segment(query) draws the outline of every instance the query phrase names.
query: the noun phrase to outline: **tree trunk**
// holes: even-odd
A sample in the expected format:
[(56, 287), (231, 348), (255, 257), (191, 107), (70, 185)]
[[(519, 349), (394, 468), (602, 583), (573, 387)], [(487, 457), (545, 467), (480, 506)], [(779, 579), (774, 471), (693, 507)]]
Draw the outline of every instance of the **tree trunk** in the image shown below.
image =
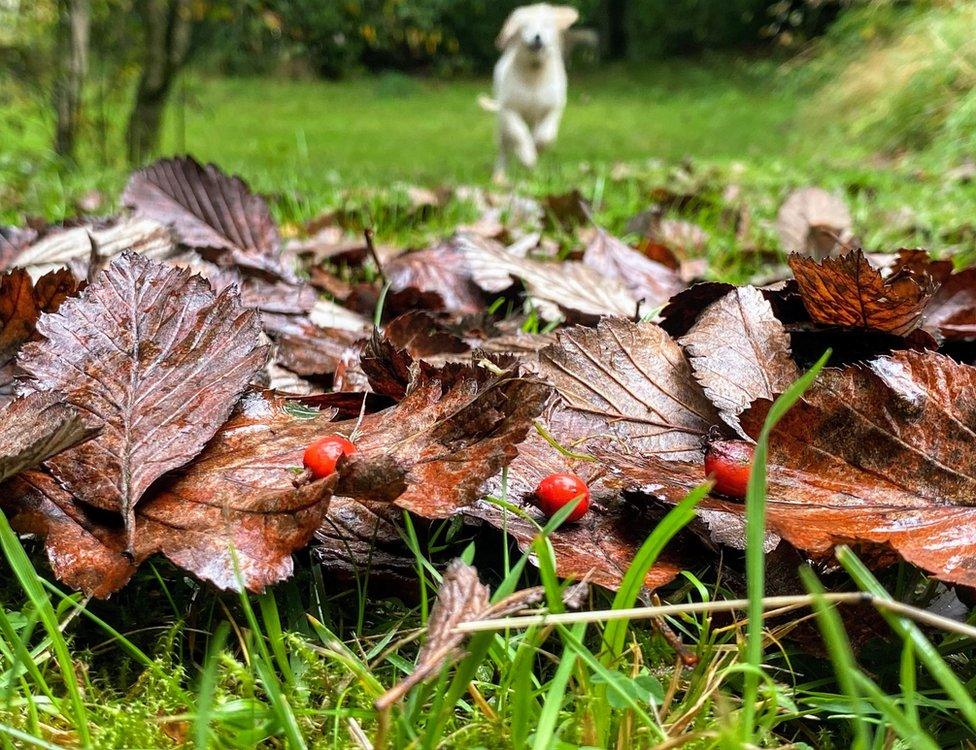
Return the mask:
[(55, 151), (63, 157), (74, 158), (81, 112), (81, 98), (88, 67), (88, 55), (90, 36), (90, 0), (58, 0), (58, 37), (56, 49), (58, 73), (54, 88), (54, 101), (56, 116)]
[(131, 164), (140, 164), (158, 148), (166, 101), (176, 77), (186, 60), (190, 45), (191, 24), (190, 17), (190, 0), (140, 0), (138, 7), (145, 31), (142, 71), (128, 127), (128, 154)]

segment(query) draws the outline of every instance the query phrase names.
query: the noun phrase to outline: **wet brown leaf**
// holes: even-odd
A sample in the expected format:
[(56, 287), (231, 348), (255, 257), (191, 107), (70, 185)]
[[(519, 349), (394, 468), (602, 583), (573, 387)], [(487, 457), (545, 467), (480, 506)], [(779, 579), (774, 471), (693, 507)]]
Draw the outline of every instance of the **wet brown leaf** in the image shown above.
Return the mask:
[[(891, 561), (892, 551), (942, 580), (972, 586), (976, 581), (976, 457), (973, 448), (976, 420), (976, 369), (932, 352), (907, 351), (874, 360), (870, 365), (824, 371), (802, 400), (787, 413), (772, 432), (769, 445), (767, 495), (768, 529), (815, 557), (826, 557), (837, 544), (852, 544), (881, 561)], [(669, 464), (665, 473), (654, 465), (622, 473), (650, 493), (676, 501), (702, 477), (701, 464)], [(742, 425), (750, 436), (757, 437), (770, 404), (762, 400), (742, 415)], [(716, 497), (701, 503), (700, 510), (745, 516), (744, 504)]]
[(455, 242), (448, 240), (428, 249), (405, 254), (393, 259), (384, 265), (384, 270), (392, 292), (402, 293), (412, 288), (420, 292), (436, 295), (439, 300), (438, 309), (465, 314), (481, 312), (486, 303), (484, 296), (472, 280), (464, 252)]
[(334, 374), (345, 354), (363, 336), (359, 332), (336, 328), (323, 328), (315, 325), (305, 316), (264, 313), (261, 318), (264, 329), (276, 343), (275, 352), (276, 361), (282, 366), (301, 376), (322, 376)]
[(931, 280), (927, 277), (919, 277), (907, 271), (884, 278), (879, 270), (871, 265), (859, 250), (837, 258), (827, 258), (820, 263), (798, 255), (792, 255), (789, 262), (798, 282), (803, 302), (812, 319), (821, 324), (874, 330), (904, 336), (917, 328), (921, 321), (922, 312), (932, 293)]
[(279, 233), (264, 200), (251, 192), (244, 180), (225, 174), (213, 164), (203, 165), (189, 157), (159, 160), (131, 175), (121, 199), (137, 216), (152, 219), (173, 229), (179, 241), (188, 247), (224, 251), (235, 264), (281, 276)]
[(700, 456), (700, 439), (720, 417), (693, 376), (692, 370), (680, 346), (654, 323), (635, 323), (619, 318), (604, 318), (596, 329), (577, 327), (562, 330), (557, 334), (559, 343), (540, 351), (540, 373), (555, 386), (569, 408), (585, 419), (586, 425), (581, 434), (624, 444), (628, 452), (654, 454), (669, 460), (682, 460)]
[(206, 281), (135, 254), (123, 253), (79, 297), (65, 301), (57, 313), (43, 315), (36, 327), (45, 340), (24, 346), (17, 363), (28, 375), (25, 391), (54, 391), (83, 412), (86, 426), (102, 429), (98, 437), (52, 459), (48, 465), (67, 490), (92, 506), (122, 513), (133, 544), (135, 506), (154, 480), (194, 458), (226, 419), (242, 391), (265, 362), (266, 350), (259, 345), (259, 322), (255, 313), (244, 309), (233, 289), (215, 296)]
[(800, 374), (790, 355), (790, 339), (782, 324), (774, 316), (770, 305), (754, 287), (743, 287), (732, 291), (708, 307), (688, 334), (679, 340), (688, 355), (696, 378), (725, 422), (740, 432), (738, 416), (758, 398), (773, 399), (785, 390)]
[[(544, 384), (510, 373), (496, 375), (481, 367), (454, 365), (439, 370), (421, 369), (401, 402), (390, 410), (365, 417), (355, 439), (360, 454), (351, 463), (375, 464), (366, 488), (350, 495), (344, 483), (336, 492), (362, 500), (394, 499), (397, 505), (427, 518), (447, 517), (478, 499), (482, 485), (511, 461), (550, 392)], [(397, 483), (404, 484), (404, 490), (393, 498), (369, 495)], [(335, 431), (351, 430), (354, 425), (347, 423)]]
[(77, 283), (72, 273), (64, 269), (44, 275), (34, 284), (25, 270), (16, 269), (0, 276), (0, 398), (6, 400), (13, 396), (16, 368), (15, 361), (22, 345), (36, 338), (36, 323), (42, 313), (56, 311), (67, 296), (74, 293)]
[(675, 271), (631, 248), (621, 241), (602, 230), (598, 230), (594, 238), (588, 245), (584, 253), (582, 263), (606, 277), (618, 280), (628, 288), (634, 299), (643, 301), (645, 309), (652, 310), (663, 305), (675, 294), (683, 289), (684, 285)]

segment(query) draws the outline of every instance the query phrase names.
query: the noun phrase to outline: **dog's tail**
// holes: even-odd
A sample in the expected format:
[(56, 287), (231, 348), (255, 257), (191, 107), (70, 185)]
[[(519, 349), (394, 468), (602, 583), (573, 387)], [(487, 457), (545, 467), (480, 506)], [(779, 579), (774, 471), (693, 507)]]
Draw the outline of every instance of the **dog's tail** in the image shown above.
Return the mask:
[(484, 110), (488, 112), (497, 112), (500, 110), (500, 106), (498, 102), (485, 94), (480, 94), (477, 99), (478, 105)]

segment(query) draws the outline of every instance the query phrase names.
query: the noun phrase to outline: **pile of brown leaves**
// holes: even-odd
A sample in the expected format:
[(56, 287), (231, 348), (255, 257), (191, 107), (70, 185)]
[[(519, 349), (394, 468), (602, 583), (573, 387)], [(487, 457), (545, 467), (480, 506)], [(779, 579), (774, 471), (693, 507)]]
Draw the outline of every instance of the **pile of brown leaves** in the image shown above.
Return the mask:
[[(800, 251), (789, 258), (794, 277), (763, 289), (707, 282), (689, 285), (689, 250), (652, 215), (638, 250), (598, 228), (581, 227), (582, 247), (565, 261), (554, 261), (537, 233), (503, 245), (495, 211), (470, 230), (413, 253), (283, 242), (265, 202), (240, 180), (189, 159), (168, 159), (133, 174), (123, 196), (127, 212), (98, 222), (1, 233), (0, 338), (1, 350), (0, 505), (17, 531), (42, 536), (56, 577), (97, 597), (115, 592), (155, 552), (219, 587), (260, 590), (292, 573), (292, 553), (319, 537), (319, 560), (340, 578), (368, 561), (373, 570), (408, 581), (412, 564), (396, 532), (402, 509), (425, 519), (453, 517), (497, 526), (528, 548), (543, 518), (528, 500), (541, 478), (556, 471), (575, 471), (592, 487), (593, 509), (581, 520), (552, 534), (559, 573), (614, 588), (662, 511), (704, 480), (702, 439), (711, 432), (754, 441), (772, 401), (828, 346), (835, 360), (772, 433), (768, 470), (768, 530), (812, 559), (824, 558), (839, 543), (857, 544), (877, 565), (902, 557), (947, 582), (976, 587), (976, 331), (976, 269), (958, 271), (916, 249), (870, 259), (852, 246), (848, 216), (820, 192), (792, 197), (781, 219), (783, 235)], [(668, 583), (705, 545), (742, 545), (743, 503), (714, 494), (701, 504), (699, 526), (674, 542), (647, 577), (648, 587)], [(332, 477), (312, 482), (300, 466), (305, 446), (328, 432), (350, 436), (359, 449)], [(339, 255), (347, 268), (377, 261), (381, 280), (351, 282), (332, 273)], [(559, 324), (553, 333), (523, 333), (523, 318), (514, 309)], [(382, 326), (369, 322), (382, 299)]]

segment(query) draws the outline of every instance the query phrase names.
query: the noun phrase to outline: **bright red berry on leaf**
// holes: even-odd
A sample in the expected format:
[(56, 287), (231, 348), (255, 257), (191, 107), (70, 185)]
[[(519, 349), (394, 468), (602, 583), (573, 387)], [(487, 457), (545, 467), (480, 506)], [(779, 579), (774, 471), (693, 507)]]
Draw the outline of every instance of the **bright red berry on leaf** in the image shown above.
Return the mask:
[(539, 507), (547, 516), (551, 517), (561, 508), (581, 498), (579, 503), (566, 520), (572, 522), (579, 520), (588, 510), (590, 502), (590, 492), (585, 482), (579, 477), (570, 473), (557, 473), (546, 476), (540, 483), (535, 492), (536, 501)]
[(356, 446), (346, 438), (332, 434), (324, 437), (310, 444), (305, 451), (303, 458), (303, 465), (317, 478), (323, 478), (335, 472), (337, 462), (342, 455), (350, 456), (357, 452)]
[(707, 445), (704, 464), (706, 476), (714, 480), (714, 491), (732, 498), (741, 500), (745, 498), (755, 449), (751, 443), (739, 440), (715, 440)]

